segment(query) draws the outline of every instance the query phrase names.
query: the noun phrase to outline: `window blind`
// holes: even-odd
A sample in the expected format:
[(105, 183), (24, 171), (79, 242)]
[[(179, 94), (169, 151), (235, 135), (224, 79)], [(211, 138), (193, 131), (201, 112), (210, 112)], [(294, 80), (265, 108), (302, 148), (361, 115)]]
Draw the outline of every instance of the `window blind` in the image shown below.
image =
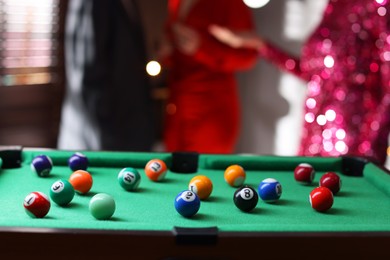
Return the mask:
[(26, 86), (40, 84), (50, 84), (56, 82), (59, 48), (58, 36), (59, 28), (59, 0), (0, 0), (0, 87), (21, 85)]

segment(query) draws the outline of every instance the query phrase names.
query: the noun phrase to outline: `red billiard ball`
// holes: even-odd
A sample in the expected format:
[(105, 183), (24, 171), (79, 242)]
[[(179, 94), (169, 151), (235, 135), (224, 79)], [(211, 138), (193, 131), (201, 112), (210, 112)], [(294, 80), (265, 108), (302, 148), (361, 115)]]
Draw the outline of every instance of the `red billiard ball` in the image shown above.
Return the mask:
[(69, 181), (72, 185), (75, 191), (80, 194), (85, 194), (89, 192), (92, 187), (93, 183), (93, 179), (91, 174), (89, 172), (82, 170), (77, 170), (70, 175), (69, 180)]
[(312, 208), (320, 212), (324, 212), (328, 210), (332, 207), (334, 201), (333, 196), (333, 194), (330, 189), (329, 189), (325, 187), (318, 187), (314, 189), (310, 192), (309, 199)]
[(338, 193), (341, 188), (341, 183), (342, 185), (341, 178), (334, 172), (327, 172), (320, 178), (320, 182), (319, 183), (320, 187), (326, 187), (330, 189), (334, 195)]
[(294, 170), (294, 177), (296, 181), (302, 183), (306, 184), (310, 184), (312, 183), (315, 176), (315, 170), (313, 166), (307, 163), (300, 163)]
[(164, 179), (167, 173), (167, 166), (165, 162), (163, 160), (159, 159), (151, 159), (146, 165), (144, 170), (147, 177), (151, 180), (156, 182), (160, 181)]
[(31, 192), (25, 197), (23, 205), (27, 214), (31, 217), (34, 218), (42, 218), (47, 215), (50, 209), (51, 204), (49, 199), (47, 195), (41, 192)]
[(211, 180), (207, 176), (201, 175), (199, 175), (192, 178), (189, 183), (189, 190), (190, 190), (197, 194), (200, 200), (204, 200), (208, 198), (211, 194), (213, 189), (213, 184)]

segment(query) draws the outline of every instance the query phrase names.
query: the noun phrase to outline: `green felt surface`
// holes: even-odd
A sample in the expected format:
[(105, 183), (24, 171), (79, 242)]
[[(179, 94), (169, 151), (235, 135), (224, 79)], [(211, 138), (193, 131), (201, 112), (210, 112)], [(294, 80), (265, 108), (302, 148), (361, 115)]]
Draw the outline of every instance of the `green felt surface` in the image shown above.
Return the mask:
[[(17, 227), (72, 228), (128, 230), (172, 230), (173, 226), (190, 227), (203, 227), (216, 226), (222, 231), (291, 231), (295, 232), (310, 231), (390, 231), (390, 176), (372, 164), (367, 164), (363, 177), (354, 177), (341, 175), (343, 183), (340, 193), (336, 195), (333, 207), (326, 213), (318, 213), (310, 207), (308, 197), (311, 190), (318, 185), (319, 178), (326, 171), (341, 171), (341, 162), (339, 158), (324, 158), (237, 156), (221, 156), (201, 155), (197, 173), (189, 174), (168, 173), (165, 180), (161, 182), (153, 182), (146, 178), (143, 168), (149, 159), (158, 158), (165, 160), (169, 166), (171, 162), (171, 154), (159, 153), (131, 153), (85, 152), (90, 161), (89, 170), (94, 179), (93, 187), (87, 195), (76, 194), (69, 206), (61, 207), (53, 203), (49, 213), (44, 219), (32, 219), (24, 212), (23, 199), (31, 191), (41, 191), (48, 194), (51, 184), (59, 179), (68, 179), (71, 173), (66, 161), (73, 152), (66, 151), (24, 151), (22, 167), (18, 169), (3, 169), (0, 173), (0, 203), (1, 207), (0, 226)], [(279, 180), (283, 188), (283, 193), (279, 202), (272, 204), (268, 204), (260, 200), (255, 210), (250, 213), (243, 213), (235, 207), (232, 200), (235, 189), (227, 185), (223, 178), (223, 169), (233, 163), (240, 163), (247, 171), (247, 179), (246, 183), (256, 188), (260, 181), (270, 177)], [(214, 189), (210, 198), (201, 202), (200, 212), (192, 218), (187, 219), (178, 214), (174, 208), (174, 199), (179, 192), (187, 188), (189, 180), (197, 174), (208, 175), (214, 183)], [(88, 210), (88, 203), (92, 196), (101, 192), (107, 193), (113, 196), (116, 202), (116, 211), (110, 220), (101, 221), (94, 219)], [(142, 179), (138, 191), (134, 192), (126, 191), (120, 187), (116, 177), (123, 167), (134, 167), (139, 169)], [(39, 154), (47, 154), (52, 158), (54, 165), (51, 175), (45, 178), (41, 178), (33, 174), (29, 165), (33, 157)], [(295, 182), (293, 176), (294, 167), (303, 161), (312, 163), (317, 171), (313, 185), (302, 185)]]

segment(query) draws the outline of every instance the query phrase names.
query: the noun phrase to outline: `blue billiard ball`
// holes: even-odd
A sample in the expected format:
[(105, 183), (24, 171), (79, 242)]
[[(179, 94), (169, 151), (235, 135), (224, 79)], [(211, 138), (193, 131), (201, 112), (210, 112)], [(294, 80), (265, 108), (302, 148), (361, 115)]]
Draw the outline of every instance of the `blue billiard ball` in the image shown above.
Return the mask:
[(176, 196), (174, 203), (175, 208), (178, 213), (185, 217), (191, 217), (195, 215), (198, 211), (200, 208), (200, 200), (198, 196), (193, 192), (189, 190), (185, 190), (181, 192)]
[(282, 191), (282, 187), (280, 183), (280, 182), (275, 179), (271, 178), (266, 178), (268, 179), (264, 179), (259, 185), (258, 188), (258, 192), (261, 199), (266, 202), (273, 202), (277, 201), (281, 197)]
[(46, 155), (37, 155), (39, 156), (35, 156), (31, 163), (31, 170), (41, 177), (45, 177), (49, 175), (53, 167), (53, 165), (52, 161), (50, 157)]
[(88, 158), (83, 154), (79, 152), (76, 152), (69, 158), (68, 163), (69, 166), (72, 171), (81, 170), (87, 170), (88, 166)]

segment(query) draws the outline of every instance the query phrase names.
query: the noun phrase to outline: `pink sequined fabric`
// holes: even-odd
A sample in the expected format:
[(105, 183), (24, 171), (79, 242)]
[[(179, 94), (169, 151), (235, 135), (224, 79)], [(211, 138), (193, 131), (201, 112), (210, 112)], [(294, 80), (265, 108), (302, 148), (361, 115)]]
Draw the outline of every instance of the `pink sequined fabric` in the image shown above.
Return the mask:
[(269, 42), (260, 54), (284, 69), (294, 73), (307, 81), (307, 98), (304, 105), (304, 124), (299, 155), (310, 156), (329, 156), (354, 155), (374, 158), (380, 163), (385, 163), (390, 123), (390, 0), (330, 0), (320, 24), (304, 45), (300, 59), (295, 58), (283, 52)]

